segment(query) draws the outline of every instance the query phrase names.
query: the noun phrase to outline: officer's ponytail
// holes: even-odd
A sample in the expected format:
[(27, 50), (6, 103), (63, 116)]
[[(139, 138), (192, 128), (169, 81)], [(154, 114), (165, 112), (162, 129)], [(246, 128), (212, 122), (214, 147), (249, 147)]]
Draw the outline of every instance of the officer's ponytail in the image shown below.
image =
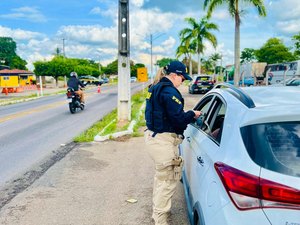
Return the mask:
[(158, 83), (165, 75), (166, 77), (166, 72), (165, 67), (161, 68), (160, 68), (157, 73), (155, 77), (152, 85), (154, 85)]

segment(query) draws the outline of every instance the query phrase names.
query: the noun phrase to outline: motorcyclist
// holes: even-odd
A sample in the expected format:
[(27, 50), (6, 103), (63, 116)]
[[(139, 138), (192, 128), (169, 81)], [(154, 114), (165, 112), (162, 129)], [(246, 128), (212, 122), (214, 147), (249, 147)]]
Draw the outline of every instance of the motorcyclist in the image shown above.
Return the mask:
[(70, 78), (67, 83), (67, 84), (69, 88), (73, 88), (75, 92), (75, 93), (79, 95), (81, 104), (84, 105), (85, 103), (84, 92), (80, 89), (85, 87), (85, 86), (77, 77), (77, 73), (75, 72), (71, 72), (70, 74)]

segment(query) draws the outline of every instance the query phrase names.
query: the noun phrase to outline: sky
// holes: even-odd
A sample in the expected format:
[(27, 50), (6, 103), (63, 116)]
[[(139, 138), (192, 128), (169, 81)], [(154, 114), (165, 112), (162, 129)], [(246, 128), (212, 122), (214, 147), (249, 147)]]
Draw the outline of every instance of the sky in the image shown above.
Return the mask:
[[(0, 24), (0, 37), (12, 37), (17, 44), (17, 54), (28, 62), (27, 66), (30, 70), (34, 69), (33, 62), (41, 60), (50, 60), (54, 55), (56, 48), (65, 49), (65, 56), (71, 58), (82, 58), (94, 60), (105, 66), (117, 58), (118, 50), (118, 0), (11, 0), (1, 1)], [(176, 49), (179, 45), (179, 31), (189, 26), (184, 19), (191, 16), (198, 21), (207, 14), (203, 9), (203, 0), (129, 0), (130, 22), (130, 59), (137, 63), (144, 63), (151, 71), (150, 34), (153, 38), (152, 51), (152, 60), (154, 64), (156, 60), (166, 57), (175, 58)], [(241, 50), (248, 48), (259, 49), (269, 38), (277, 37), (283, 40), (286, 45), (292, 47), (291, 37), (300, 32), (300, 7), (299, 0), (264, 0), (267, 13), (267, 17), (261, 19), (253, 6), (245, 4), (240, 5), (244, 13), (242, 18), (241, 31)], [(205, 43), (206, 49), (202, 57), (206, 58), (215, 53), (222, 54), (222, 66), (234, 63), (234, 20), (229, 14), (226, 7), (219, 7), (212, 15), (211, 21), (219, 26), (219, 31), (214, 31), (218, 41), (217, 49), (213, 48), (209, 43)], [(153, 72), (157, 69), (153, 65)]]

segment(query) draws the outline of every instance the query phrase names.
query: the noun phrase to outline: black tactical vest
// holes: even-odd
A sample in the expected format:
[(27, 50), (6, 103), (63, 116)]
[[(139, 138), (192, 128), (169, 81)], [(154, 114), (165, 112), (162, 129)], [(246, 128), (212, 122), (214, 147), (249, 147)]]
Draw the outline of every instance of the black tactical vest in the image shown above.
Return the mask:
[(148, 94), (146, 98), (146, 108), (145, 113), (146, 125), (148, 129), (154, 132), (160, 133), (167, 132), (174, 132), (174, 130), (166, 116), (166, 111), (163, 105), (160, 101), (160, 93), (164, 87), (168, 86), (172, 86), (172, 83), (168, 82), (160, 82), (155, 85), (151, 86), (148, 91)]

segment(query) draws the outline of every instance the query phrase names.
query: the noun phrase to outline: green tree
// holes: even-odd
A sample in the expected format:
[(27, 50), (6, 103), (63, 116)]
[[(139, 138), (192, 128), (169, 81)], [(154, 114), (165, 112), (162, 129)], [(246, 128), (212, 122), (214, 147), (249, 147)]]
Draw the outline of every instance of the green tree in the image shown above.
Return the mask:
[(218, 30), (218, 26), (214, 23), (210, 23), (208, 18), (204, 17), (197, 23), (195, 19), (193, 18), (186, 18), (185, 21), (191, 26), (188, 28), (183, 29), (180, 33), (183, 39), (189, 40), (190, 44), (196, 46), (195, 49), (196, 52), (198, 57), (198, 74), (201, 74), (201, 54), (204, 52), (205, 48), (204, 44), (204, 40), (205, 40), (209, 41), (215, 48), (217, 45), (217, 40), (215, 35), (211, 33), (211, 31), (216, 30)]
[(176, 52), (176, 57), (178, 58), (182, 56), (183, 54), (185, 58), (184, 57), (184, 61), (186, 65), (189, 65), (189, 72), (191, 76), (193, 72), (193, 68), (192, 55), (195, 54), (196, 50), (196, 43), (191, 43), (191, 39), (184, 36), (184, 35), (181, 31), (180, 33), (180, 40), (181, 42), (179, 46), (177, 47)]
[(160, 66), (158, 67), (163, 67), (167, 65), (172, 61), (176, 60), (177, 59), (169, 58), (163, 58), (159, 60), (157, 60), (156, 65)]
[(114, 74), (118, 74), (118, 60), (115, 60), (109, 64), (105, 67), (103, 69), (104, 73), (110, 75)]
[(58, 83), (58, 79), (60, 76), (64, 76), (69, 77), (71, 72), (74, 71), (80, 76), (81, 75), (92, 75), (96, 77), (100, 75), (100, 73), (98, 69), (98, 65), (92, 61), (84, 59), (66, 58), (62, 56), (55, 56), (51, 61), (47, 61), (47, 62), (40, 61), (34, 62), (34, 68), (35, 66), (34, 73), (38, 76), (50, 76), (54, 77), (56, 81), (56, 86)]
[(208, 58), (212, 61), (213, 69), (213, 74), (216, 74), (216, 65), (218, 60), (221, 59), (221, 55), (219, 53), (215, 53), (213, 54)]
[(10, 64), (10, 68), (13, 69), (27, 70), (26, 66), (27, 64), (27, 62), (17, 55), (16, 55), (12, 57)]
[(20, 69), (27, 70), (26, 66), (27, 62), (19, 57), (16, 53), (17, 46), (15, 41), (10, 37), (0, 37), (0, 60), (2, 61), (1, 64), (4, 65), (8, 66), (12, 69)]
[(214, 66), (214, 62), (209, 58), (207, 59), (202, 59), (201, 62), (202, 60), (201, 66), (202, 64), (202, 73), (208, 74), (212, 74), (214, 70), (213, 71)]
[(240, 67), (240, 32), (241, 16), (243, 12), (243, 11), (240, 10), (240, 3), (243, 2), (253, 5), (256, 8), (259, 15), (264, 17), (266, 16), (266, 12), (264, 4), (264, 0), (204, 0), (204, 9), (207, 8), (208, 10), (208, 16), (210, 17), (212, 13), (218, 6), (226, 4), (228, 8), (230, 15), (234, 18), (235, 22), (235, 27), (234, 50), (235, 72), (234, 79), (234, 83), (237, 87), (239, 83)]
[(288, 47), (286, 47), (280, 39), (276, 38), (270, 38), (261, 48), (255, 51), (256, 58), (257, 58), (259, 62), (266, 62), (267, 64), (278, 63), (295, 60), (296, 58), (290, 51)]
[(295, 49), (294, 53), (297, 57), (298, 59), (300, 56), (300, 31), (299, 33), (293, 36), (292, 39), (294, 41), (294, 45)]
[(256, 49), (249, 48), (245, 48), (241, 53), (241, 58), (240, 56), (241, 60), (240, 63), (244, 63), (253, 62), (255, 59), (256, 61), (255, 50)]

